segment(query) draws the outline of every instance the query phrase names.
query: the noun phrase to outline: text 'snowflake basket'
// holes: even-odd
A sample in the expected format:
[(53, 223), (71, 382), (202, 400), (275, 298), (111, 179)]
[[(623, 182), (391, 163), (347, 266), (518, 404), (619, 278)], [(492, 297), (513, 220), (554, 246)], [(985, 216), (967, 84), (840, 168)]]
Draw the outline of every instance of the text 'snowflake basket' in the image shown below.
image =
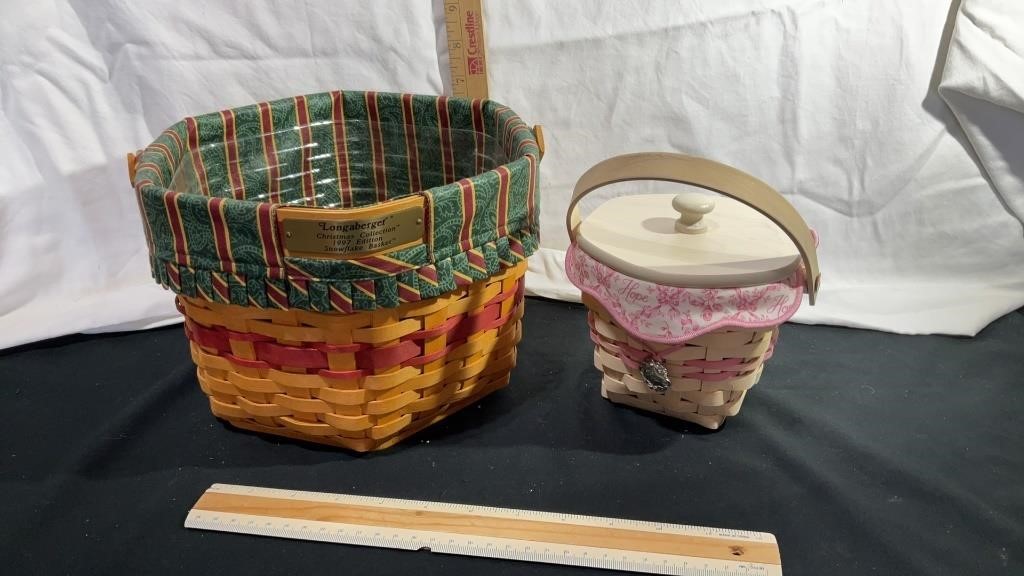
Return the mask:
[(330, 92), (275, 101), (189, 118), (174, 125), (129, 163), (144, 222), (154, 277), (177, 294), (199, 379), (214, 414), (242, 428), (333, 444), (361, 451), (384, 448), (508, 383), (520, 338), (525, 260), (537, 247), (537, 181), (542, 139), (509, 109), (493, 101), (367, 92)]
[[(581, 291), (589, 312), (590, 334), (595, 344), (595, 365), (603, 372), (602, 395), (615, 402), (680, 418), (713, 429), (738, 412), (747, 390), (759, 380), (765, 360), (771, 356), (780, 325), (796, 312), (806, 291), (813, 306), (820, 278), (816, 254), (816, 238), (799, 214), (781, 195), (759, 180), (730, 167), (709, 160), (671, 153), (644, 153), (613, 157), (592, 167), (577, 182), (567, 215), (567, 226), (572, 243), (565, 258), (568, 277)], [(698, 193), (618, 197), (601, 205), (581, 222), (577, 203), (588, 193), (607, 184), (634, 180), (658, 180), (693, 185), (720, 193), (724, 198)]]

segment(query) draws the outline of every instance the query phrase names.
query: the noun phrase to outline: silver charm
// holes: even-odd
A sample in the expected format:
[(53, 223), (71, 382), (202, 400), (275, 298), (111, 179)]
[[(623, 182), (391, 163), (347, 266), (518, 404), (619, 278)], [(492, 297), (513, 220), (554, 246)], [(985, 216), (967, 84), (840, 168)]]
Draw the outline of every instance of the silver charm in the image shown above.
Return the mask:
[(648, 357), (640, 364), (640, 372), (643, 379), (648, 388), (653, 391), (659, 393), (665, 392), (671, 385), (668, 371), (664, 364), (652, 357)]

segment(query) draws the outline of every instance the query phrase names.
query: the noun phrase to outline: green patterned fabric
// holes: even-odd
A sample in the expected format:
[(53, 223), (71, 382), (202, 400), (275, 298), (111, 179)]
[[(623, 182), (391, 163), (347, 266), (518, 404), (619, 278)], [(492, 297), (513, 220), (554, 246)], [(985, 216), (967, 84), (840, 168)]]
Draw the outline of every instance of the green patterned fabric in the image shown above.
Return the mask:
[[(538, 165), (541, 155), (533, 132), (509, 109), (493, 101), (403, 94), (335, 91), (267, 102), (186, 119), (170, 127), (138, 157), (134, 181), (156, 281), (179, 294), (245, 306), (309, 309), (318, 312), (368, 310), (436, 296), (473, 281), (484, 279), (527, 258), (537, 248)], [(368, 206), (413, 195), (424, 196), (428, 228), (424, 245), (348, 260), (285, 257), (275, 213), (282, 206), (314, 207), (329, 210)]]

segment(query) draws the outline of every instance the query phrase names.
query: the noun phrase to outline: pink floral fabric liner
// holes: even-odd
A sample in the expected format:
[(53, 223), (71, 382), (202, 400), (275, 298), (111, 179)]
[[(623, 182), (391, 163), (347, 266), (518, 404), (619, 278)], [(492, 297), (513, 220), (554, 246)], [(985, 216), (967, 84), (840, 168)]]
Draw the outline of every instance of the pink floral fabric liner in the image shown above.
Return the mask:
[(783, 282), (740, 288), (686, 288), (662, 285), (633, 278), (610, 268), (588, 255), (573, 243), (566, 254), (566, 269), (569, 280), (585, 293), (599, 301), (619, 325), (639, 339), (666, 344), (677, 344), (715, 330), (728, 327), (761, 328), (781, 324), (790, 318), (800, 306), (804, 291), (802, 266)]

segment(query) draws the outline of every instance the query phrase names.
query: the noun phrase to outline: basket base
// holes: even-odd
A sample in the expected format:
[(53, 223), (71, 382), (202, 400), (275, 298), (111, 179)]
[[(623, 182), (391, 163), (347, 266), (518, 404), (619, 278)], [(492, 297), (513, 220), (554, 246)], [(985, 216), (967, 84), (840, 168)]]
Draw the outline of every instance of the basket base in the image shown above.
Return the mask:
[[(640, 395), (616, 392), (617, 387), (613, 385), (611, 392), (608, 385), (603, 380), (601, 388), (602, 397), (614, 403), (651, 412), (694, 423), (708, 429), (715, 430), (721, 427), (728, 416), (737, 414), (746, 395), (746, 391), (739, 392), (737, 399), (731, 401), (722, 407), (713, 407), (697, 406), (694, 412), (674, 410), (667, 406), (656, 401), (658, 396), (654, 394)], [(729, 413), (709, 414), (704, 411), (724, 408), (726, 405)]]
[(217, 418), (237, 428), (262, 434), (286, 437), (292, 439), (344, 448), (358, 452), (367, 452), (387, 449), (464, 408), (479, 401), (486, 396), (507, 386), (510, 377), (507, 376), (470, 397), (451, 404), (445, 409), (431, 416), (416, 420), (397, 434), (382, 440), (376, 440), (369, 438), (347, 438), (339, 436), (312, 436), (286, 427), (270, 426), (246, 419), (232, 418), (218, 413), (211, 401), (211, 410)]

